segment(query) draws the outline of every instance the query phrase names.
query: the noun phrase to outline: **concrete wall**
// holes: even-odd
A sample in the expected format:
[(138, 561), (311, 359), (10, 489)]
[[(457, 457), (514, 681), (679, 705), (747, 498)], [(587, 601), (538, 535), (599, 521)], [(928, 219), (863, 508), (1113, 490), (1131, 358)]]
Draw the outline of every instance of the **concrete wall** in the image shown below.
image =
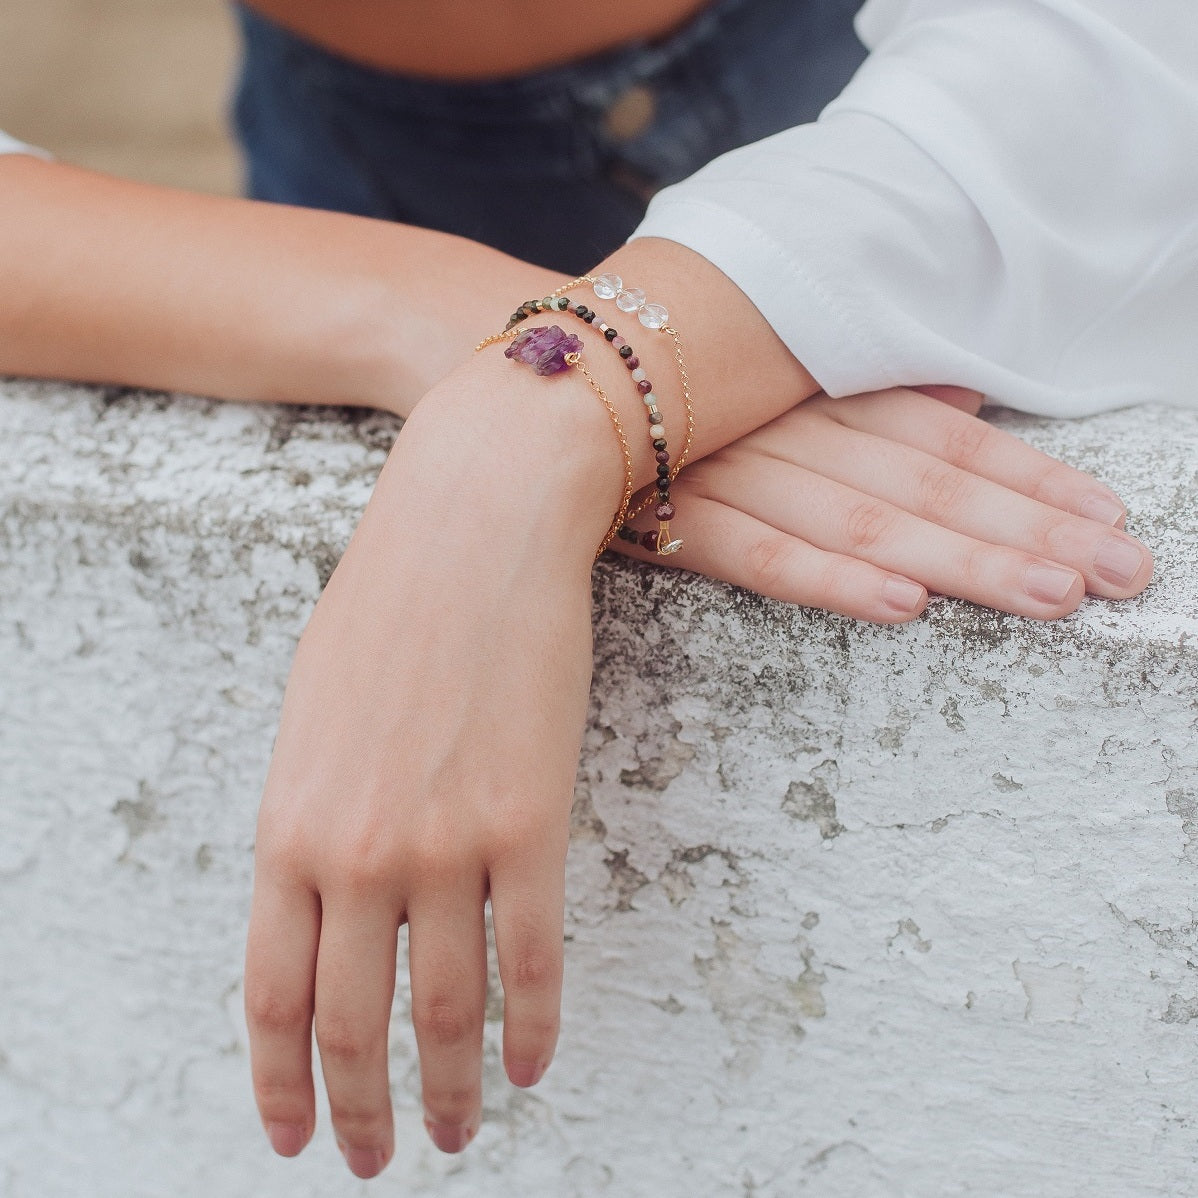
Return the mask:
[(463, 1198), (811, 1195), (823, 1198), (1181, 1198), (1198, 1185), (1198, 923), (1198, 587), (1198, 412), (1144, 409), (1055, 425), (997, 412), (995, 419), (1110, 482), (1130, 504), (1132, 528), (1158, 553), (1158, 579), (1142, 598), (1120, 605), (1088, 601), (1072, 619), (1044, 626), (944, 600), (914, 627), (883, 629), (783, 606), (696, 578), (614, 561), (596, 570), (597, 666), (570, 856), (565, 1026), (559, 1059), (536, 1092), (516, 1092), (501, 1077), (498, 1021), (487, 1024), (487, 1122), (462, 1158), (438, 1155), (421, 1130), (414, 1046), (401, 983), (391, 1041), (398, 1152), (385, 1176), (367, 1186), (346, 1174), (323, 1117), (314, 1146), (292, 1163), (271, 1157), (253, 1113), (241, 1012), (241, 960), (255, 810), (294, 641), (364, 502), (396, 427), (388, 420), (11, 382), (0, 386), (0, 1188), (2, 1198), (312, 1198), (367, 1193)]

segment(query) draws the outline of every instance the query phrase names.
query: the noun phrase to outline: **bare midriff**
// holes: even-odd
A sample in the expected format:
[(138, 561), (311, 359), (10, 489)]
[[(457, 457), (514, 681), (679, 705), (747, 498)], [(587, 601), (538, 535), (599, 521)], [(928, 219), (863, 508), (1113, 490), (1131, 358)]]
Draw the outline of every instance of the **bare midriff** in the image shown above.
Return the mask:
[(247, 0), (252, 8), (302, 37), (351, 60), (385, 70), (442, 80), (493, 80), (572, 62), (631, 42), (664, 37), (711, 4), (714, 0), (604, 0), (600, 3), (576, 4), (563, 0), (319, 0)]

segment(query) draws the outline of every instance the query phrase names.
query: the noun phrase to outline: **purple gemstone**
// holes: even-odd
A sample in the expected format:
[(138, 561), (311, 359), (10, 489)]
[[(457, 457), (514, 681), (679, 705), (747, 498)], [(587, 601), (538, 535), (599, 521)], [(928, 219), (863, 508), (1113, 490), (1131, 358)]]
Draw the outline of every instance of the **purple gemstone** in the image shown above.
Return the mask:
[(625, 366), (631, 371), (636, 369), (640, 365), (639, 358), (635, 355), (625, 359)]
[(674, 518), (675, 514), (675, 508), (673, 504), (668, 502), (664, 502), (657, 505), (655, 509), (655, 516), (660, 521), (668, 521)]
[(562, 371), (570, 365), (565, 361), (566, 355), (581, 351), (582, 343), (579, 338), (556, 326), (524, 329), (504, 351), (506, 357), (519, 360), (532, 366), (538, 375), (548, 375)]
[(641, 544), (643, 548), (656, 552), (658, 545), (659, 530), (647, 530), (641, 536)]

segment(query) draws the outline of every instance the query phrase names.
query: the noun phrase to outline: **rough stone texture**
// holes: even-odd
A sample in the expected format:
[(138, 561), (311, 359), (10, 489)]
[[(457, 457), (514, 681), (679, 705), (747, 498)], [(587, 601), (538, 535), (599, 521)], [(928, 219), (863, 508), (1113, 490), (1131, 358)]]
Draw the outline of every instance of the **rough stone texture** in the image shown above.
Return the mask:
[[(698, 579), (615, 561), (596, 570), (597, 669), (569, 862), (568, 970), (562, 1050), (544, 1085), (526, 1095), (501, 1079), (497, 1007), (487, 1028), (487, 1124), (463, 1158), (443, 1158), (424, 1140), (404, 985), (396, 1001), (392, 1053), (397, 1159), (371, 1193), (453, 1197), (815, 1195), (821, 1198), (1172, 1198), (1193, 1193), (1198, 1172), (1198, 890), (1198, 579), (1198, 411), (1142, 409), (1057, 425), (995, 412), (994, 419), (1110, 481), (1158, 558), (1158, 579), (1143, 598), (1117, 606), (1095, 601), (1051, 627), (941, 601), (915, 626), (889, 630), (787, 607)], [(324, 1117), (314, 1146), (296, 1162), (274, 1160), (257, 1128), (249, 1088), (240, 987), (254, 814), (293, 643), (365, 500), (396, 426), (384, 420), (13, 382), (0, 385), (0, 1188), (2, 1198), (318, 1198), (367, 1192), (343, 1170)]]

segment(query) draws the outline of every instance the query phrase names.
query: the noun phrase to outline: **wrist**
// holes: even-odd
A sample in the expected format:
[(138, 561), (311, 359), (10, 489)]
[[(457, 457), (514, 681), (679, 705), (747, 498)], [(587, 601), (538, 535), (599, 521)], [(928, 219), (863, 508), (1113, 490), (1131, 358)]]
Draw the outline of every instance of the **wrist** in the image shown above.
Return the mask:
[(505, 359), (500, 348), (494, 346), (463, 363), (431, 389), (409, 418), (380, 480), (380, 490), (424, 504), (429, 516), (421, 524), (468, 523), (481, 538), (514, 549), (524, 543), (535, 557), (575, 561), (588, 568), (620, 502), (624, 486), (624, 460), (605, 409), (583, 379), (572, 370), (550, 378), (539, 377), (520, 364)]

